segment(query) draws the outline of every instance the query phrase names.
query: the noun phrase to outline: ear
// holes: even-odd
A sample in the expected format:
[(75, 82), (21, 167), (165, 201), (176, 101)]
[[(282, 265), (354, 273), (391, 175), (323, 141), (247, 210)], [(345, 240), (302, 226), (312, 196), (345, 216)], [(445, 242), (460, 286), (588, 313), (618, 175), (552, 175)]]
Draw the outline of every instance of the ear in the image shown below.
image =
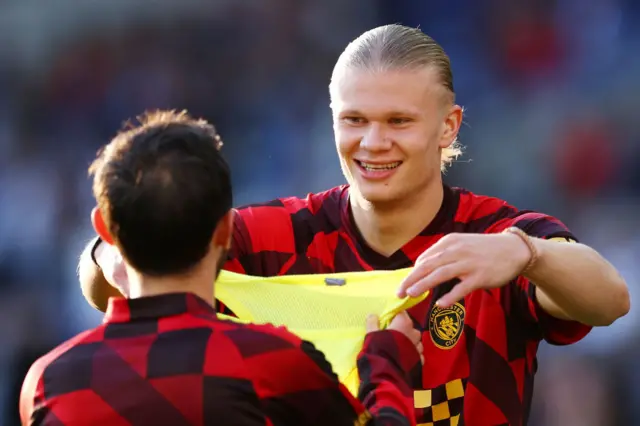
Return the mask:
[(232, 238), (233, 233), (234, 217), (235, 211), (232, 209), (224, 215), (222, 219), (218, 223), (214, 232), (213, 239), (213, 244), (220, 247), (223, 247), (227, 250), (231, 248)]
[(91, 212), (91, 221), (94, 229), (101, 239), (108, 244), (114, 245), (114, 241), (104, 221), (104, 219), (100, 210), (98, 207), (94, 207)]
[(463, 115), (463, 108), (458, 105), (454, 105), (450, 107), (449, 111), (444, 118), (443, 128), (444, 127), (441, 139), (439, 144), (440, 148), (448, 148), (456, 140), (460, 127), (462, 123)]

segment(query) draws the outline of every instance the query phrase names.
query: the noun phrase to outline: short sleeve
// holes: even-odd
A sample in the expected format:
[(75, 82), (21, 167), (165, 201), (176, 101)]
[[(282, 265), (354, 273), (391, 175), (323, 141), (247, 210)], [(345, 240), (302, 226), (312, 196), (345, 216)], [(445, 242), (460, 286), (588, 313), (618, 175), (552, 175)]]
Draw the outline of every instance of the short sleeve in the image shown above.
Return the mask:
[(224, 269), (233, 272), (242, 273), (255, 276), (271, 276), (280, 275), (283, 267), (294, 258), (296, 253), (296, 237), (293, 229), (291, 216), (294, 210), (280, 200), (274, 200), (267, 203), (240, 207), (234, 210), (234, 228), (231, 247)]
[(248, 273), (242, 261), (251, 250), (251, 244), (246, 225), (242, 216), (238, 210), (233, 210), (234, 220), (231, 247), (228, 254), (227, 260), (224, 265), (223, 268), (228, 271), (238, 273)]

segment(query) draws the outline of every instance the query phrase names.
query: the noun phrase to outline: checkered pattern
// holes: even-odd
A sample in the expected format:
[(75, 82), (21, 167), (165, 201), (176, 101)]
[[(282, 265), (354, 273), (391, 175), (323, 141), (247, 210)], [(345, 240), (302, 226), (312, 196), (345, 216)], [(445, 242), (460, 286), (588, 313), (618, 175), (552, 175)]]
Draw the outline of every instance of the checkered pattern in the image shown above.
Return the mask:
[(467, 379), (456, 379), (433, 389), (423, 390), (416, 390), (414, 394), (415, 408), (422, 411), (421, 422), (418, 426), (458, 426), (462, 412), (464, 397), (464, 391)]
[[(382, 399), (367, 402), (370, 412), (341, 385), (322, 354), (311, 345), (281, 328), (240, 324), (218, 320), (210, 305), (193, 295), (171, 294), (130, 300), (112, 298), (103, 325), (71, 339), (37, 361), (30, 370), (24, 383), (20, 401), (20, 410), (23, 424), (64, 426), (73, 424), (146, 425), (259, 425), (263, 426), (296, 425), (329, 425), (350, 426), (363, 424), (373, 418), (376, 425), (401, 426), (415, 425), (411, 401), (405, 397), (412, 391), (407, 384), (391, 385), (383, 376), (388, 373), (397, 381), (409, 374), (403, 371), (417, 361), (398, 356), (393, 363), (394, 369), (382, 362), (379, 348), (393, 341), (397, 344), (396, 353), (405, 353), (412, 346), (408, 340), (389, 331), (375, 333), (368, 337), (360, 360), (376, 368), (363, 378), (363, 386), (382, 389)], [(381, 378), (375, 384), (369, 377)]]
[[(232, 250), (225, 269), (257, 276), (352, 272), (372, 270), (390, 270), (411, 267), (421, 253), (449, 233), (496, 233), (515, 225), (534, 237), (576, 239), (558, 219), (540, 213), (521, 211), (499, 199), (477, 195), (460, 188), (445, 187), (442, 206), (433, 221), (418, 235), (390, 256), (384, 256), (371, 249), (355, 226), (349, 207), (349, 186), (340, 186), (325, 192), (310, 195), (306, 198), (283, 198), (263, 204), (247, 206), (237, 210)], [(538, 344), (543, 339), (555, 344), (570, 344), (584, 337), (591, 329), (579, 323), (555, 319), (542, 310), (536, 299), (535, 286), (523, 277), (499, 289), (472, 293), (461, 302), (467, 313), (458, 343), (447, 349), (435, 347), (429, 334), (429, 317), (435, 301), (455, 283), (447, 283), (437, 287), (425, 301), (409, 311), (416, 325), (422, 329), (426, 360), (419, 389), (435, 389), (457, 378), (469, 378), (463, 406), (474, 408), (461, 410), (459, 421), (467, 426), (478, 424), (501, 424), (520, 425), (526, 423), (531, 402)], [(417, 423), (434, 423), (445, 410), (444, 406), (434, 405), (430, 412), (416, 409)], [(452, 403), (447, 406), (450, 413)]]

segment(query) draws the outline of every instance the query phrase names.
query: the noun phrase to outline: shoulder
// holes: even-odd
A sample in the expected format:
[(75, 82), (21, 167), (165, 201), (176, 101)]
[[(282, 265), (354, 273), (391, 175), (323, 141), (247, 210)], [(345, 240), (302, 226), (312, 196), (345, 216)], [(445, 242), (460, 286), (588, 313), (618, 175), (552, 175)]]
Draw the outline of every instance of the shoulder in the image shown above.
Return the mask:
[(85, 331), (62, 343), (35, 361), (30, 370), (30, 374), (41, 377), (45, 370), (59, 359), (68, 355), (76, 348), (83, 346), (101, 342), (103, 340), (104, 332), (104, 326), (99, 326), (99, 327)]
[[(86, 331), (62, 343), (47, 353), (36, 360), (29, 369), (22, 386), (20, 398), (20, 411), (23, 418), (28, 418), (31, 414), (35, 402), (44, 400), (46, 394), (57, 393), (51, 389), (45, 389), (46, 384), (43, 381), (43, 377), (47, 375), (50, 368), (54, 368), (54, 373), (59, 370), (59, 374), (67, 374), (72, 375), (74, 370), (74, 365), (73, 360), (68, 358), (74, 354), (76, 348), (95, 346), (90, 344), (101, 342), (103, 339), (104, 328), (102, 326)], [(64, 368), (55, 368), (63, 358), (65, 363), (60, 363)], [(54, 380), (55, 383), (60, 383), (60, 380)]]
[(290, 220), (291, 216), (305, 210), (313, 214), (315, 214), (324, 209), (335, 207), (337, 208), (341, 200), (347, 192), (347, 186), (343, 185), (318, 193), (309, 193), (305, 198), (297, 197), (288, 197), (275, 199), (264, 203), (258, 203), (241, 206), (235, 209), (235, 214), (236, 220), (244, 221), (245, 223), (265, 220), (282, 219)]
[(234, 212), (234, 246), (244, 253), (253, 253), (263, 251), (278, 251), (286, 253), (295, 252), (296, 239), (305, 239), (310, 230), (316, 230), (338, 227), (340, 222), (340, 208), (348, 193), (347, 185), (333, 188), (324, 192), (308, 194), (305, 198), (294, 197), (280, 198), (264, 203), (246, 205), (236, 208)]
[(300, 364), (301, 360), (310, 360), (317, 361), (316, 356), (318, 352), (312, 344), (302, 339), (283, 326), (276, 326), (269, 324), (236, 324), (224, 332), (225, 336), (229, 338), (242, 354), (251, 353), (251, 358), (258, 353), (262, 356), (251, 362), (266, 363), (265, 368), (275, 363), (287, 365), (292, 369), (298, 369), (305, 364)]
[(451, 188), (458, 196), (458, 208), (454, 219), (458, 229), (462, 228), (466, 232), (472, 232), (495, 233), (500, 232), (509, 227), (516, 226), (535, 236), (548, 238), (557, 237), (575, 239), (564, 224), (558, 219), (550, 215), (530, 210), (521, 210), (502, 199), (495, 197), (477, 194), (462, 188)]
[(224, 336), (231, 342), (243, 360), (245, 367), (255, 375), (274, 378), (282, 372), (275, 366), (284, 366), (291, 371), (298, 370), (304, 365), (304, 360), (308, 360), (308, 356), (305, 352), (306, 344), (301, 338), (292, 333), (284, 327), (278, 327), (268, 324), (236, 324), (223, 332)]
[(224, 334), (237, 345), (244, 346), (245, 344), (250, 345), (257, 350), (272, 351), (276, 352), (281, 349), (285, 349), (299, 347), (302, 341), (299, 337), (289, 331), (286, 327), (267, 324), (247, 324), (228, 321)]
[(283, 394), (287, 394), (300, 391), (311, 383), (324, 388), (333, 386), (338, 383), (338, 378), (324, 354), (320, 351), (310, 342), (302, 339), (284, 327), (277, 327), (269, 324), (261, 325), (247, 324), (237, 327), (235, 331), (226, 333), (227, 337), (231, 339), (243, 358), (243, 364), (256, 383), (260, 385), (270, 383), (269, 388)]
[(501, 199), (494, 197), (476, 194), (463, 188), (452, 188), (452, 191), (457, 195), (458, 205), (455, 217), (455, 222), (468, 223), (481, 220), (488, 223), (515, 216), (518, 212), (518, 209)]

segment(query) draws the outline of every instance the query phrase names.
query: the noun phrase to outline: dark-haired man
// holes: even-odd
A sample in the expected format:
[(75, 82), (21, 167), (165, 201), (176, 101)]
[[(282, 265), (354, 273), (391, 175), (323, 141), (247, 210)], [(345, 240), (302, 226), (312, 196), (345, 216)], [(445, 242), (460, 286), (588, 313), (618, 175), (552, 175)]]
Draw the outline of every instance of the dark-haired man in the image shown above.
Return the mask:
[(361, 389), (366, 408), (341, 385), (323, 355), (310, 344), (279, 327), (241, 324), (218, 320), (213, 306), (215, 280), (227, 256), (233, 231), (232, 195), (229, 168), (219, 152), (220, 139), (212, 125), (185, 114), (164, 111), (143, 116), (140, 125), (117, 135), (92, 164), (90, 171), (94, 176), (93, 191), (98, 205), (92, 212), (92, 222), (102, 241), (121, 252), (129, 281), (126, 289), (119, 289), (128, 296), (110, 299), (103, 325), (74, 337), (35, 362), (25, 379), (20, 400), (20, 412), (23, 425), (221, 425), (266, 426), (275, 425), (415, 425), (409, 373), (420, 369), (420, 336), (405, 313), (395, 318), (388, 330), (378, 331), (375, 319), (367, 324), (368, 332), (358, 363), (367, 370), (361, 377)]

